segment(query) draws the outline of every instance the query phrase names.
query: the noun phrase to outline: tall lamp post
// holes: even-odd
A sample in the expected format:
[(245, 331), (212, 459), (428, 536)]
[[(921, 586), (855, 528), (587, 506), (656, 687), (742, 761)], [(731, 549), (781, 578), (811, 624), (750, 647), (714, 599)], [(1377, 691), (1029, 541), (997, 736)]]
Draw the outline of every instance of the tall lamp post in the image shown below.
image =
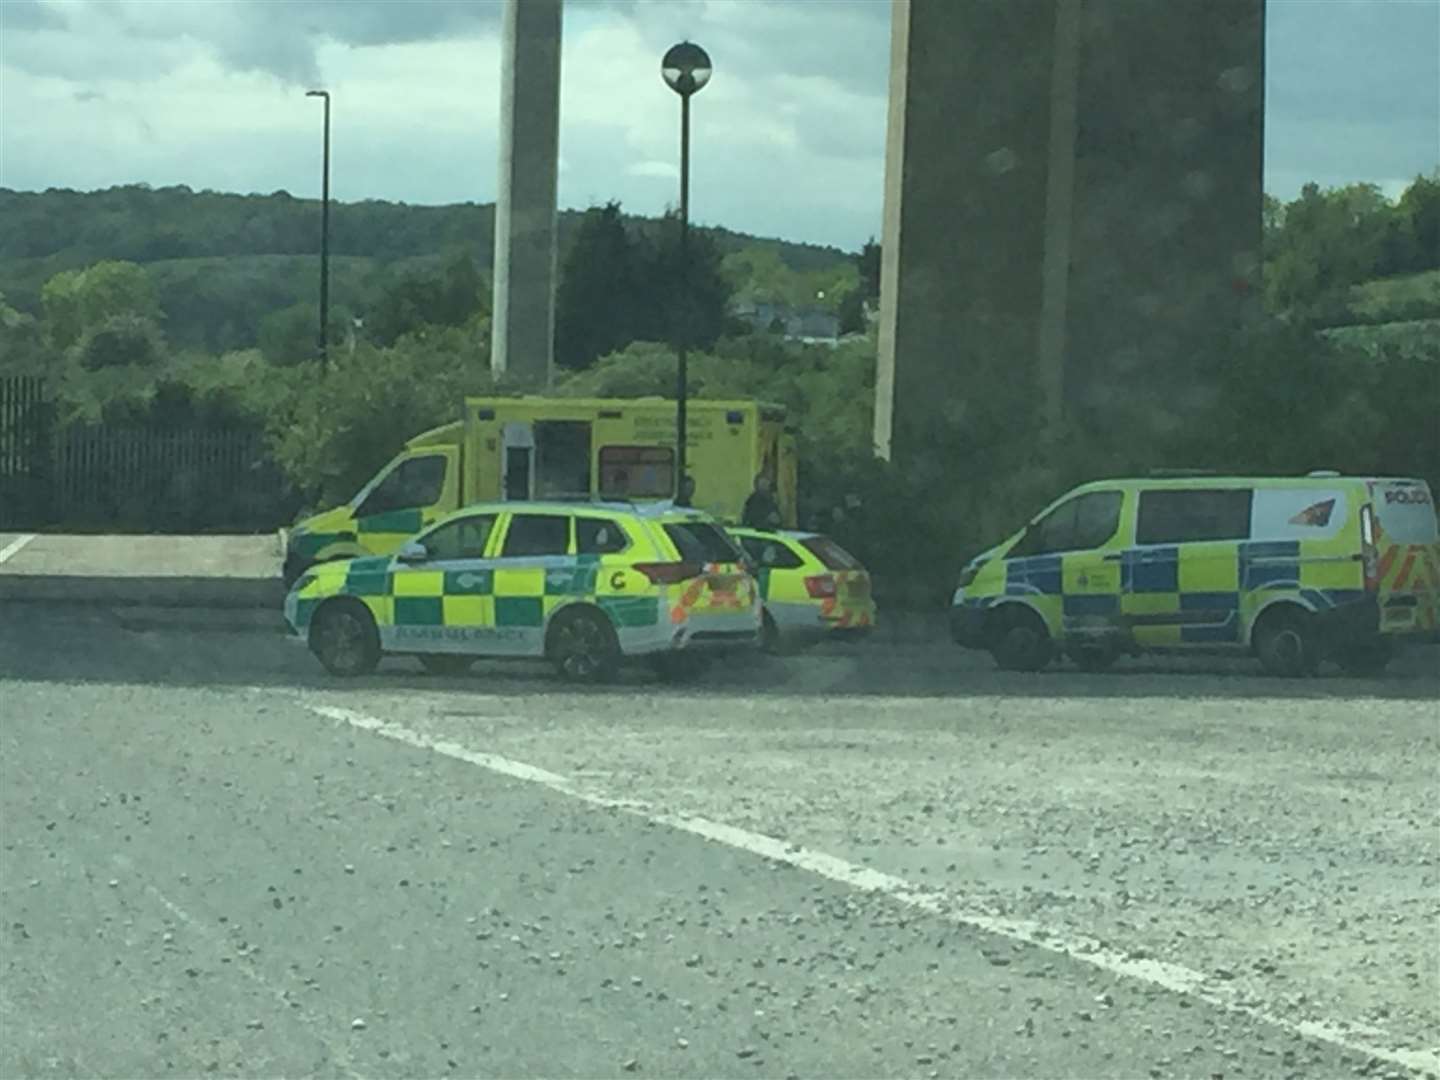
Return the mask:
[(330, 148), (330, 94), (324, 90), (307, 91), (306, 96), (323, 98), (324, 104), (324, 121), (322, 183), (322, 224), (320, 278), (319, 344), (322, 374), (328, 367), (328, 243)]
[(676, 399), (677, 452), (676, 491), (677, 502), (687, 506), (689, 499), (682, 486), (687, 475), (687, 455), (688, 333), (690, 329), (690, 299), (688, 249), (688, 217), (690, 98), (707, 84), (712, 73), (711, 59), (702, 48), (687, 41), (671, 47), (662, 58), (662, 75), (666, 84), (681, 97), (680, 245), (681, 318), (677, 338), (678, 363)]

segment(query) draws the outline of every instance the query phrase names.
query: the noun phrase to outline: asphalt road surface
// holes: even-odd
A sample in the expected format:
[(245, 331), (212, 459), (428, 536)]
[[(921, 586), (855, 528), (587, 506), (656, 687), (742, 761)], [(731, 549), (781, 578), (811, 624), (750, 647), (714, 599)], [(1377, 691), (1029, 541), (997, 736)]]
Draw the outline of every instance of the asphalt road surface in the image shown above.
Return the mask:
[(1108, 675), (1003, 676), (943, 643), (839, 648), (781, 660), (735, 662), (684, 688), (633, 677), (600, 692), (572, 693), (541, 668), (484, 666), (464, 678), (435, 678), (396, 660), (368, 679), (339, 683), (277, 635), (227, 630), (225, 619), (11, 607), (0, 627), (0, 1076), (1094, 1077), (1401, 1076), (1440, 1074), (1440, 674), (1433, 649), (1407, 656), (1385, 679), (1268, 680), (1232, 661), (1136, 662)]

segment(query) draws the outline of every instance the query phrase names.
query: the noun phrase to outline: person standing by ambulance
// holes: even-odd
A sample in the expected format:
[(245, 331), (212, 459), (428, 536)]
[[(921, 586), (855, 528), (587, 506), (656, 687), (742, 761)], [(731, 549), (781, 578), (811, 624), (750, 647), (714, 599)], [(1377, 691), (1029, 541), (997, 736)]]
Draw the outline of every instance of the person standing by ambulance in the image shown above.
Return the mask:
[(761, 472), (755, 479), (754, 489), (746, 501), (742, 513), (742, 523), (744, 527), (768, 530), (775, 530), (781, 528), (782, 520), (779, 506), (771, 491), (771, 484), (768, 476)]

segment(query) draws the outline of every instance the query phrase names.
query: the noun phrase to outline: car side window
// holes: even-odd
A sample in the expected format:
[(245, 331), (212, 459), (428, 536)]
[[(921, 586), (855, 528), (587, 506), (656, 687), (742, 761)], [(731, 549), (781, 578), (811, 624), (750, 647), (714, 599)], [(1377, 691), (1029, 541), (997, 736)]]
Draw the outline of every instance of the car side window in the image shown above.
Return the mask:
[(488, 540), (496, 521), (496, 514), (472, 516), (450, 522), (436, 529), (424, 538), (423, 543), (431, 560), (483, 559)]
[(549, 556), (567, 554), (569, 546), (570, 518), (562, 514), (545, 515), (539, 514), (514, 514), (506, 533), (501, 557)]
[(748, 536), (741, 538), (741, 543), (747, 554), (756, 565), (763, 568), (778, 569), (793, 569), (802, 565), (802, 560), (784, 544), (777, 541)]
[(605, 519), (582, 517), (576, 517), (575, 522), (576, 548), (577, 554), (599, 554), (616, 553), (624, 550), (629, 545), (629, 539), (619, 522)]

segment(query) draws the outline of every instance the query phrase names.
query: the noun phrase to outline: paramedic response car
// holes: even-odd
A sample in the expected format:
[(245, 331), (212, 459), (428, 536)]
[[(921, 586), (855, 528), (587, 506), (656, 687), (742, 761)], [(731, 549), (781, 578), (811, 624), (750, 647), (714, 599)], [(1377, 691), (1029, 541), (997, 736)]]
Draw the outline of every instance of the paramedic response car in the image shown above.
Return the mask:
[(1379, 673), (1398, 642), (1436, 638), (1440, 582), (1440, 546), (1431, 491), (1421, 480), (1344, 477), (1330, 472), (1299, 478), (1215, 478), (1118, 480), (1086, 484), (1061, 498), (1016, 535), (968, 564), (951, 603), (951, 636), (964, 647), (989, 650), (1004, 669), (1033, 671), (1044, 667), (1058, 647), (1085, 669), (1103, 670), (1119, 655), (1154, 650), (1250, 650), (1270, 673), (1289, 676), (1312, 673), (1322, 658), (1331, 658), (1352, 674)]
[(762, 610), (755, 582), (745, 570), (742, 554), (714, 519), (694, 510), (639, 511), (627, 504), (510, 502), (474, 505), (450, 516), (403, 545), (397, 554), (320, 564), (303, 575), (285, 599), (285, 620), (332, 674), (349, 676), (371, 672), (383, 654), (414, 654), (428, 670), (453, 674), (480, 657), (548, 658), (568, 680), (596, 681), (609, 677), (624, 657), (649, 657), (663, 674), (682, 676), (697, 669), (699, 655), (719, 649), (757, 645)]
[(862, 565), (829, 537), (811, 532), (731, 528), (728, 533), (739, 542), (751, 560), (764, 606), (763, 647), (775, 652), (786, 646), (825, 639), (863, 637), (874, 628), (876, 616), (869, 575)]

